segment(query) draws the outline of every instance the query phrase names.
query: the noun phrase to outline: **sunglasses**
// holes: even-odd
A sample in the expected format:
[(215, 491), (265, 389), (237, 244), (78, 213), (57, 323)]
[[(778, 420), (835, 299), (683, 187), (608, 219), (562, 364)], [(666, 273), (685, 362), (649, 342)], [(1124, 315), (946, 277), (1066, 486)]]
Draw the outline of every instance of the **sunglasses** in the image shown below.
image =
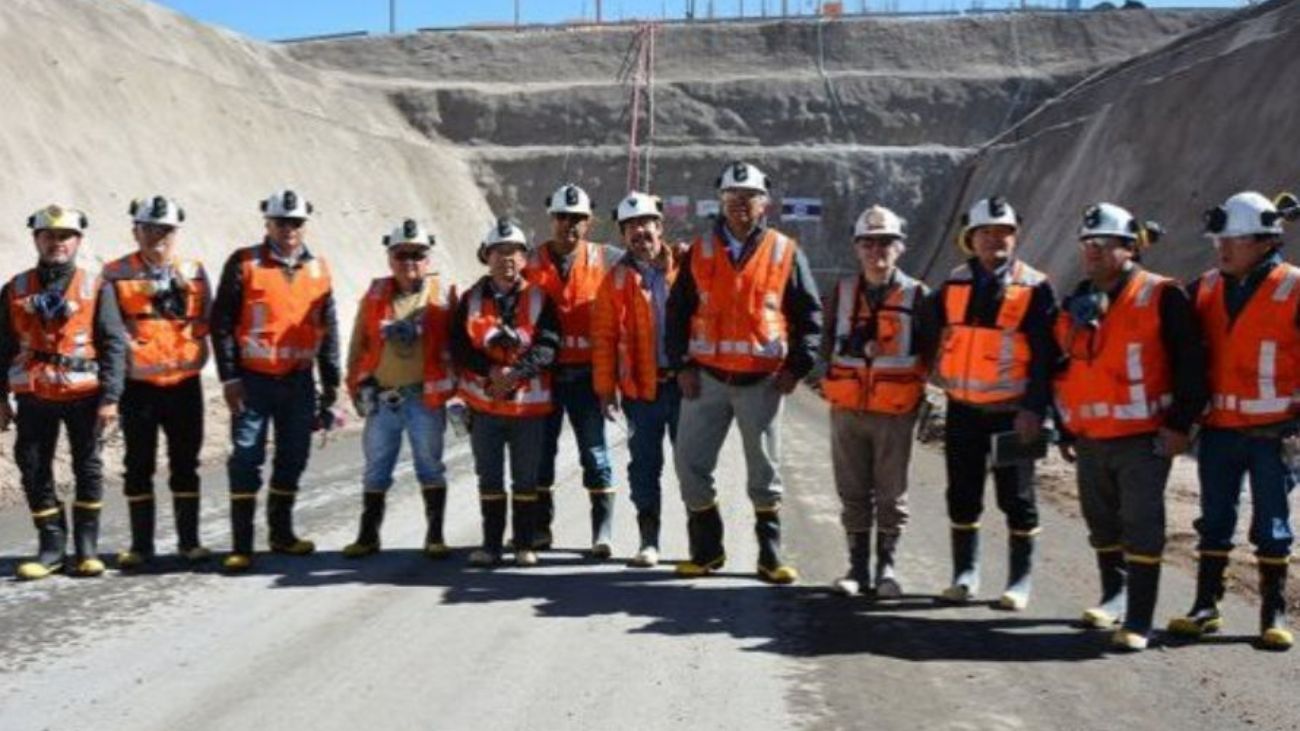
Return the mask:
[(392, 258), (398, 261), (410, 262), (411, 261), (425, 261), (428, 257), (428, 253), (420, 250), (413, 250), (411, 251), (396, 251), (391, 253)]
[(297, 229), (303, 227), (306, 222), (304, 219), (277, 218), (272, 220), (272, 224), (279, 228)]

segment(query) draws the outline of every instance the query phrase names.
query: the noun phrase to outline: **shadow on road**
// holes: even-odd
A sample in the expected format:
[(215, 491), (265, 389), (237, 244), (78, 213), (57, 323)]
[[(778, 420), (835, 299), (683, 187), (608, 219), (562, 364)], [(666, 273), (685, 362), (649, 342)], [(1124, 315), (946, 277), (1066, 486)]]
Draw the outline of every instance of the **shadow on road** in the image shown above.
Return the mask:
[(945, 607), (930, 597), (911, 595), (894, 602), (878, 603), (832, 596), (820, 587), (771, 587), (760, 583), (747, 573), (726, 573), (704, 580), (678, 580), (667, 566), (652, 570), (624, 569), (618, 561), (596, 565), (575, 551), (546, 552), (541, 567), (521, 570), (508, 565), (492, 570), (467, 568), (463, 551), (444, 561), (431, 561), (414, 549), (396, 549), (362, 560), (344, 558), (339, 552), (321, 552), (305, 559), (260, 555), (253, 573), (275, 576), (274, 588), (301, 589), (347, 584), (442, 588), (444, 604), (533, 603), (539, 617), (568, 618), (622, 615), (647, 619), (633, 633), (671, 635), (723, 634), (754, 642), (745, 649), (806, 658), (842, 655), (878, 655), (913, 661), (956, 660), (1002, 662), (1075, 661), (1104, 657), (1106, 635), (1084, 633), (1071, 628), (1068, 620), (1011, 615), (984, 617), (971, 615), (987, 612), (987, 606)]

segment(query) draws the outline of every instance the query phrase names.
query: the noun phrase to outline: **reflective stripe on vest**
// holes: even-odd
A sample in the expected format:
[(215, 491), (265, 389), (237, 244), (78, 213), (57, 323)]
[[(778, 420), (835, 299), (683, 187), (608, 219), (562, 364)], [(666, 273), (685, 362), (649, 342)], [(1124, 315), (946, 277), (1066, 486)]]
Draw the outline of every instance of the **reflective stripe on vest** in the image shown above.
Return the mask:
[(999, 403), (1013, 400), (1023, 395), (1027, 387), (1030, 353), (1027, 338), (1018, 330), (1032, 301), (1033, 289), (1045, 280), (1045, 275), (1016, 260), (1004, 276), (1005, 292), (993, 327), (965, 323), (973, 287), (974, 276), (969, 263), (961, 265), (953, 271), (944, 290), (945, 325), (936, 379), (952, 398), (971, 403)]
[(688, 352), (692, 359), (704, 365), (731, 372), (774, 372), (780, 368), (788, 352), (787, 324), (780, 306), (793, 264), (795, 247), (792, 241), (777, 231), (769, 229), (763, 235), (751, 256), (736, 268), (715, 235), (698, 240), (692, 248), (692, 271), (695, 276), (699, 301), (691, 320)]

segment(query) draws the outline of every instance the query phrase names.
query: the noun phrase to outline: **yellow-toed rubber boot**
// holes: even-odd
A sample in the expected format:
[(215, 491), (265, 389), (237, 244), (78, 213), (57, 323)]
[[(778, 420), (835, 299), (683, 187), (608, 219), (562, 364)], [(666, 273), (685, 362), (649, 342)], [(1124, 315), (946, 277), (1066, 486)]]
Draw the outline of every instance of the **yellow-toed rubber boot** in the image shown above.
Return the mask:
[(231, 493), (231, 504), (232, 551), (222, 560), (222, 567), (226, 572), (235, 573), (247, 571), (253, 566), (254, 523), (256, 508), (256, 493)]
[(193, 491), (173, 492), (172, 496), (176, 530), (178, 555), (188, 563), (200, 563), (208, 560), (213, 553), (200, 544), (199, 529), (201, 502), (197, 484)]
[(421, 489), (425, 507), (427, 526), (424, 550), (426, 556), (434, 560), (447, 558), (451, 553), (450, 549), (446, 543), (443, 534), (443, 528), (446, 502), (447, 498), (447, 487), (443, 485), (426, 485)]
[(305, 556), (314, 553), (316, 548), (314, 542), (298, 537), (293, 528), (293, 508), (296, 498), (296, 490), (272, 488), (268, 491), (267, 504), (267, 517), (269, 533), (269, 544), (271, 551), (278, 554), (294, 556)]
[(253, 564), (253, 559), (251, 554), (235, 553), (230, 553), (222, 560), (222, 566), (223, 570), (233, 573), (241, 572), (249, 570)]
[(62, 571), (64, 567), (67, 537), (66, 519), (62, 504), (53, 507), (34, 511), (32, 515), (38, 538), (38, 553), (34, 559), (20, 563), (16, 568), (15, 575), (19, 580), (28, 581), (43, 579), (57, 572)]
[(126, 571), (141, 569), (151, 562), (155, 555), (154, 539), (156, 516), (154, 496), (148, 486), (128, 488), (126, 497), (131, 534), (131, 548), (119, 553), (116, 562), (119, 569)]
[(1223, 578), (1228, 562), (1228, 551), (1202, 551), (1199, 556), (1196, 597), (1192, 609), (1185, 616), (1175, 618), (1168, 623), (1167, 631), (1172, 635), (1187, 639), (1198, 639), (1204, 635), (1220, 631), (1223, 626), (1223, 620), (1218, 605), (1224, 594)]
[(755, 519), (755, 532), (758, 543), (759, 555), (757, 570), (758, 578), (767, 583), (777, 585), (786, 585), (795, 583), (799, 577), (794, 567), (784, 563), (781, 557), (781, 525), (777, 507), (756, 510)]
[(105, 571), (105, 565), (98, 555), (99, 520), (102, 503), (98, 501), (76, 501), (73, 506), (72, 515), (75, 558), (72, 574), (79, 577), (91, 578), (102, 576)]
[(384, 516), (386, 504), (386, 493), (381, 491), (364, 491), (363, 496), (363, 509), (357, 540), (346, 546), (342, 552), (345, 557), (352, 558), (359, 558), (377, 554), (380, 549), (380, 530)]
[(1281, 651), (1289, 650), (1294, 644), (1293, 634), (1287, 626), (1285, 585), (1288, 571), (1287, 559), (1260, 557), (1259, 562), (1261, 606), (1261, 630), (1260, 643), (1262, 648), (1270, 650)]
[(690, 548), (690, 559), (677, 564), (675, 568), (676, 575), (683, 578), (696, 578), (706, 576), (720, 569), (725, 563), (725, 554), (723, 548), (724, 529), (717, 503), (700, 510), (688, 510), (688, 533)]

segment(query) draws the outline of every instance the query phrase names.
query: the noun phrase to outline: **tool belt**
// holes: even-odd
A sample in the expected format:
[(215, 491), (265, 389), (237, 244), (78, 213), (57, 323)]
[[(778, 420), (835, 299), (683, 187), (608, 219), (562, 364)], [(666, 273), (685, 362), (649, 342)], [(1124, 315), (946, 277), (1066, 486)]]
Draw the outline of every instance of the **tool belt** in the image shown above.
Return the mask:
[(32, 361), (53, 365), (73, 372), (86, 373), (98, 373), (99, 365), (95, 360), (35, 350), (30, 353)]

